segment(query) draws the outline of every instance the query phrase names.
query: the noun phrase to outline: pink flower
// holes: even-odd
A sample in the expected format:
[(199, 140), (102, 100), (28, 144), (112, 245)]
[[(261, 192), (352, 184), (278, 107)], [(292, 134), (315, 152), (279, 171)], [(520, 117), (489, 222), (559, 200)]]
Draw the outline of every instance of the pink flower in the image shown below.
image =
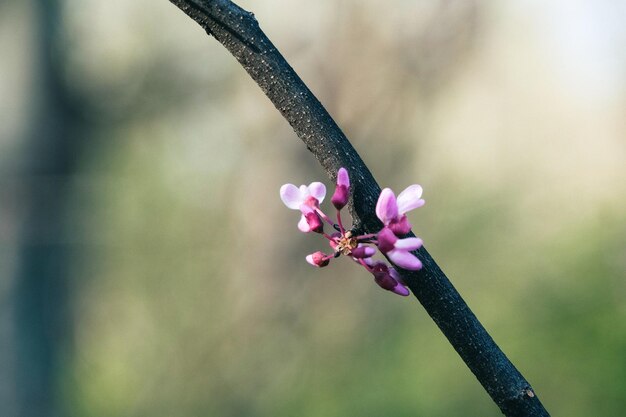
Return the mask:
[(307, 232), (312, 231), (312, 225), (307, 220), (307, 214), (312, 221), (312, 217), (308, 214), (317, 209), (324, 199), (326, 194), (326, 189), (325, 185), (319, 182), (314, 182), (308, 185), (310, 186), (302, 185), (299, 188), (292, 184), (284, 184), (280, 189), (280, 197), (284, 204), (289, 208), (295, 210), (299, 210), (303, 213), (297, 227), (302, 231)]
[(416, 237), (412, 238), (399, 239), (390, 228), (384, 227), (377, 235), (378, 241), (377, 245), (380, 251), (385, 254), (395, 264), (405, 269), (412, 270), (418, 270), (422, 268), (422, 264), (418, 258), (410, 252), (421, 247), (423, 244), (422, 240)]
[[(298, 187), (292, 184), (284, 184), (280, 190), (280, 196), (283, 202), (288, 208), (300, 211), (302, 215), (297, 227), (304, 232), (315, 232), (326, 239), (332, 250), (329, 255), (319, 251), (306, 255), (306, 261), (316, 267), (326, 267), (332, 259), (345, 255), (372, 274), (376, 283), (382, 288), (402, 296), (409, 296), (409, 290), (397, 270), (383, 261), (374, 259), (377, 249), (398, 267), (410, 270), (422, 269), (422, 262), (411, 252), (423, 246), (420, 238), (400, 238), (410, 231), (411, 227), (406, 216), (407, 212), (423, 205), (422, 188), (418, 185), (413, 185), (404, 190), (397, 198), (391, 190), (387, 188), (382, 191), (376, 206), (376, 214), (384, 225), (378, 232), (361, 234), (357, 230), (346, 228), (341, 218), (341, 210), (347, 205), (350, 195), (350, 180), (348, 171), (341, 167), (337, 173), (336, 187), (331, 202), (336, 210), (336, 221), (324, 213), (319, 206), (326, 194), (326, 188), (322, 183), (316, 182)], [(324, 221), (335, 230), (329, 234), (324, 231)]]
[(337, 210), (341, 210), (347, 203), (349, 199), (349, 190), (350, 184), (348, 172), (345, 168), (340, 168), (337, 175), (337, 182), (335, 191), (331, 199), (332, 204), (334, 205)]
[(393, 233), (399, 236), (407, 234), (411, 230), (411, 226), (407, 219), (406, 214), (409, 211), (422, 206), (426, 202), (421, 198), (423, 189), (420, 185), (415, 184), (408, 187), (398, 195), (397, 199), (392, 190), (388, 188), (383, 189), (379, 197), (376, 207), (376, 215)]

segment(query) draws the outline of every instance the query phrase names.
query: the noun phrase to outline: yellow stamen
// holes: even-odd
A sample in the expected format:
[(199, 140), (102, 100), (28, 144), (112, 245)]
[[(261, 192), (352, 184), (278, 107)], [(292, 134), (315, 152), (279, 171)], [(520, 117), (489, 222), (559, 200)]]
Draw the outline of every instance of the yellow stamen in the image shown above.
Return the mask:
[(336, 252), (340, 252), (344, 255), (350, 255), (351, 251), (358, 246), (358, 242), (356, 238), (352, 236), (351, 231), (347, 231), (344, 235), (340, 237), (336, 247)]

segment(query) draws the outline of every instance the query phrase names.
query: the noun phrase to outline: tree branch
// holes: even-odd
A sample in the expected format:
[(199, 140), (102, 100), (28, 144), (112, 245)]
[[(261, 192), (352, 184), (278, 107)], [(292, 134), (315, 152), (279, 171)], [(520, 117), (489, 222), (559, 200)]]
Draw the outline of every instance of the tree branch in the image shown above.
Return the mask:
[[(261, 30), (253, 14), (244, 10), (228, 0), (170, 0), (227, 48), (269, 98), (326, 171), (331, 179), (335, 180), (338, 169), (343, 166), (350, 171), (352, 194), (350, 210), (355, 222), (355, 228), (366, 233), (377, 232), (382, 224), (375, 215), (375, 205), (381, 190), (365, 164), (341, 130), (317, 99)], [(411, 290), (494, 401), (506, 416), (549, 416), (530, 385), (495, 343), (428, 252), (423, 248), (418, 251), (418, 255), (424, 266), (421, 271), (400, 271)]]

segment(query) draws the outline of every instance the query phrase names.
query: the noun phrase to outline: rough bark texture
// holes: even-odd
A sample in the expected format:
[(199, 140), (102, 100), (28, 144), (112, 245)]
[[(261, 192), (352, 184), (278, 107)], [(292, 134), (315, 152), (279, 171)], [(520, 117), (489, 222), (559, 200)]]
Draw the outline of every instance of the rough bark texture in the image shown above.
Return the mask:
[[(356, 224), (355, 228), (362, 232), (369, 233), (378, 231), (381, 225), (375, 214), (375, 204), (381, 190), (369, 170), (346, 137), (328, 113), (261, 30), (253, 14), (242, 9), (228, 0), (170, 0), (227, 48), (240, 63), (291, 125), (299, 137), (327, 172), (330, 178), (335, 181), (337, 170), (341, 167), (346, 167), (350, 174), (353, 194), (350, 209)], [(495, 343), (425, 248), (421, 248), (417, 253), (425, 267), (419, 271), (401, 271), (411, 290), (501, 410), (507, 416), (549, 416), (529, 384)]]

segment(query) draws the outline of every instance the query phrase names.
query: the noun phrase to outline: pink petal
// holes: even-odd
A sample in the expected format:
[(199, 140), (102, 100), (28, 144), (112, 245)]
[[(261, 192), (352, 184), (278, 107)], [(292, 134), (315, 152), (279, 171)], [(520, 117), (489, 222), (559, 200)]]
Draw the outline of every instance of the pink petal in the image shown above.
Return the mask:
[(310, 195), (317, 199), (320, 203), (324, 200), (326, 193), (326, 188), (324, 184), (320, 182), (312, 182), (308, 187), (308, 191)]
[(375, 281), (381, 288), (391, 291), (398, 285), (398, 282), (389, 275), (388, 271), (382, 270), (379, 271), (377, 270), (372, 271)]
[(310, 227), (304, 215), (302, 215), (300, 220), (298, 223), (298, 229), (303, 232), (306, 233), (310, 232)]
[(299, 208), (302, 214), (305, 215), (309, 214), (310, 213), (314, 213), (315, 211), (310, 205), (306, 204), (302, 204)]
[(385, 227), (377, 234), (377, 239), (378, 241), (377, 246), (381, 252), (386, 253), (394, 249), (397, 242), (399, 240), (389, 228)]
[(423, 188), (419, 185), (415, 184), (408, 187), (398, 195), (397, 204), (398, 210), (400, 214), (404, 214), (409, 211), (422, 206), (425, 202), (421, 197), (423, 192)]
[(372, 247), (365, 247), (365, 257), (369, 257), (373, 256), (376, 252), (376, 249)]
[(398, 208), (395, 196), (392, 190), (388, 188), (384, 188), (379, 197), (376, 207), (376, 213), (378, 218), (386, 225), (393, 219), (395, 219), (398, 215)]
[(313, 266), (318, 267), (320, 267), (314, 262), (313, 258), (313, 254), (311, 254), (306, 256), (306, 261)]
[(412, 270), (418, 270), (422, 268), (422, 263), (415, 256), (408, 252), (401, 250), (394, 249), (394, 250), (388, 252), (387, 255), (392, 262), (398, 266), (405, 269)]
[(392, 291), (393, 292), (396, 294), (403, 296), (408, 296), (410, 293), (408, 289), (401, 284), (399, 282), (394, 288)]
[(349, 187), (350, 186), (350, 182), (348, 172), (345, 168), (341, 167), (338, 171), (337, 180), (337, 185), (343, 185), (347, 187)]
[(291, 209), (299, 209), (303, 201), (300, 190), (295, 185), (291, 184), (284, 184), (280, 189), (280, 195), (281, 199), (286, 206)]
[(412, 226), (408, 221), (406, 214), (402, 214), (399, 219), (396, 219), (390, 222), (388, 226), (392, 231), (392, 232), (398, 236), (403, 236), (410, 232)]
[(396, 269), (392, 267), (390, 267), (389, 270), (389, 274), (397, 281), (404, 286), (406, 286), (406, 283), (402, 277)]
[(411, 251), (420, 248), (423, 244), (423, 243), (422, 239), (418, 238), (406, 238), (404, 239), (400, 239), (396, 241), (394, 245), (396, 250), (397, 249), (398, 249), (406, 251)]
[(371, 258), (363, 258), (363, 260), (365, 263), (367, 265), (371, 267), (376, 263), (374, 262), (381, 262), (379, 261), (375, 261)]
[(323, 223), (321, 219), (317, 213), (315, 212), (311, 212), (307, 214), (305, 214), (305, 218), (309, 226), (309, 231), (312, 231), (318, 233), (323, 233)]
[(376, 253), (376, 251), (373, 247), (363, 246), (359, 245), (359, 246), (351, 251), (351, 255), (355, 258), (368, 258), (372, 256)]

